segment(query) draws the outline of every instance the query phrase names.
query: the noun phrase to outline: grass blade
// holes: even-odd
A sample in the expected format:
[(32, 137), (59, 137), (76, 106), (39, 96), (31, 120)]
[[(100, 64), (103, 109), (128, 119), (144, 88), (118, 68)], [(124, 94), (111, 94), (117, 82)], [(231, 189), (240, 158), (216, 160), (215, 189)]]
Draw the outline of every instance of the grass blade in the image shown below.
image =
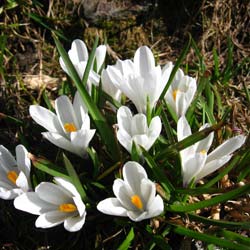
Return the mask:
[(250, 191), (250, 184), (247, 184), (247, 185), (235, 189), (226, 193), (212, 198), (208, 200), (201, 201), (196, 203), (188, 204), (174, 204), (170, 205), (167, 207), (167, 211), (178, 212), (188, 212), (207, 207), (212, 206), (216, 204), (225, 202), (229, 200), (242, 195)]
[(180, 226), (173, 225), (174, 228), (173, 231), (178, 234), (190, 237), (191, 238), (203, 241), (209, 243), (215, 244), (217, 246), (224, 247), (228, 249), (235, 250), (249, 250), (249, 247), (247, 246), (235, 243), (232, 241), (224, 239), (214, 236), (208, 235), (204, 233), (202, 233), (196, 232), (187, 228)]
[(63, 160), (68, 173), (71, 178), (72, 183), (75, 187), (81, 196), (81, 197), (84, 202), (88, 202), (89, 200), (81, 183), (79, 179), (78, 175), (75, 170), (73, 166), (65, 154), (63, 154)]
[(133, 227), (132, 227), (129, 232), (127, 236), (120, 246), (119, 245), (118, 250), (127, 250), (130, 246), (131, 242), (134, 238), (135, 234), (134, 236), (134, 232)]

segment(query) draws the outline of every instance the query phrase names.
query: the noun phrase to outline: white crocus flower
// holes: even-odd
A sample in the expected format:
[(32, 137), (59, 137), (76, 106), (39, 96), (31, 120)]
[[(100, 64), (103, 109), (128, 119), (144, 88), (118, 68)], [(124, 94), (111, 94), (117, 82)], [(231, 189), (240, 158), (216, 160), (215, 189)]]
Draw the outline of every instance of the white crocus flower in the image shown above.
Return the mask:
[(31, 189), (30, 178), (30, 171), (31, 165), (30, 160), (28, 157), (28, 153), (26, 149), (23, 145), (18, 145), (16, 148), (16, 160), (12, 155), (3, 145), (0, 145), (0, 198), (7, 200), (14, 199), (19, 195), (30, 190)]
[(190, 77), (184, 74), (182, 70), (178, 69), (172, 82), (165, 96), (166, 101), (174, 111), (178, 117), (180, 117), (185, 114), (192, 101), (196, 91), (197, 87), (196, 81), (195, 78)]
[(85, 206), (81, 199), (80, 195), (76, 189), (71, 183), (66, 180), (62, 178), (56, 177), (55, 182), (56, 184), (48, 182), (42, 182), (36, 187), (35, 192), (31, 192), (25, 193), (18, 197), (14, 201), (14, 206), (18, 209), (35, 215), (39, 215), (35, 223), (36, 227), (43, 228), (50, 228), (58, 225), (64, 222), (64, 228), (72, 233), (81, 229), (85, 222), (86, 212)]
[[(81, 79), (82, 79), (84, 74), (88, 59), (88, 52), (87, 48), (85, 44), (82, 40), (78, 39), (77, 39), (72, 42), (71, 48), (68, 52), (69, 57), (77, 72), (80, 78)], [(101, 45), (96, 48), (96, 50), (94, 60), (95, 63), (96, 61), (96, 68), (97, 74), (93, 69), (93, 64), (89, 74), (88, 86), (89, 90), (91, 89), (91, 85), (92, 83), (96, 85), (98, 85), (100, 80), (100, 77), (98, 73), (100, 70), (104, 62), (106, 54), (106, 47), (105, 45)], [(69, 75), (69, 73), (63, 60), (61, 56), (59, 60), (62, 69)]]
[(87, 113), (84, 105), (78, 92), (77, 91), (72, 104), (68, 97), (63, 95), (56, 99), (55, 106), (56, 114), (45, 108), (38, 105), (31, 105), (29, 109), (31, 117), (40, 125), (50, 132), (42, 132), (43, 136), (52, 143), (57, 146), (80, 156), (80, 157), (84, 157), (86, 154), (86, 150), (91, 140), (94, 135), (95, 131), (94, 129), (90, 129), (90, 119)]
[(146, 219), (154, 217), (159, 215), (164, 211), (164, 206), (162, 198), (158, 195), (156, 195), (156, 190), (155, 183), (148, 179), (147, 174), (145, 170), (141, 165), (136, 162), (129, 161), (125, 164), (123, 168), (123, 176), (124, 180), (120, 179), (115, 179), (113, 186), (113, 191), (116, 197), (117, 198), (108, 198), (102, 201), (97, 205), (97, 209), (103, 213), (110, 215), (123, 216), (128, 216), (132, 220), (137, 222)]
[(160, 118), (157, 116), (153, 118), (148, 127), (146, 115), (140, 113), (133, 116), (129, 108), (125, 106), (123, 106), (118, 109), (117, 116), (118, 127), (117, 136), (118, 140), (121, 144), (127, 151), (131, 153), (133, 141), (137, 146), (142, 146), (145, 150), (149, 150), (159, 136), (161, 131), (162, 126)]
[[(236, 136), (227, 140), (210, 153), (208, 153), (212, 143), (214, 135), (213, 131), (204, 139), (198, 142), (193, 145), (188, 147), (180, 152), (182, 167), (183, 185), (186, 186), (194, 179), (196, 182), (206, 176), (217, 170), (230, 160), (232, 156), (232, 153), (242, 146), (244, 144), (246, 137), (242, 135)], [(178, 121), (177, 127), (177, 131), (178, 141), (180, 141), (192, 134), (190, 127), (185, 117), (183, 115)], [(199, 129), (202, 130), (210, 125), (206, 124)]]
[(147, 98), (149, 101), (149, 106), (151, 110), (156, 104), (169, 78), (172, 68), (172, 63), (167, 64), (162, 70), (160, 66), (155, 66), (155, 62), (153, 54), (151, 50), (146, 46), (141, 46), (136, 52), (133, 61), (129, 60), (121, 61), (119, 59), (116, 65), (107, 67), (107, 73), (109, 77), (113, 84), (133, 102), (137, 109), (138, 113), (146, 113), (147, 105)]

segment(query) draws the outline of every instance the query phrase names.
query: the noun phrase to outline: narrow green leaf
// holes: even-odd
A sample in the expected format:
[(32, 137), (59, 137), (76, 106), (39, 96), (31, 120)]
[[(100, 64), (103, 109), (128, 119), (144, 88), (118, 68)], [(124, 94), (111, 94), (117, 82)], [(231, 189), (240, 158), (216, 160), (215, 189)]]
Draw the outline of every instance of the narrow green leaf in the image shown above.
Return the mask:
[(94, 169), (93, 173), (93, 177), (95, 178), (99, 172), (99, 171), (101, 164), (99, 160), (98, 156), (94, 148), (87, 148), (87, 151), (89, 155), (92, 160)]
[(187, 214), (189, 219), (197, 221), (208, 225), (212, 225), (217, 226), (221, 228), (241, 229), (243, 229), (250, 230), (250, 223), (248, 222), (234, 222), (222, 220), (215, 220), (206, 218), (202, 216), (197, 215), (192, 213), (189, 213)]
[(133, 227), (132, 227), (129, 232), (127, 236), (120, 246), (119, 245), (118, 250), (127, 250), (129, 248), (131, 243), (134, 238), (135, 234), (134, 236), (134, 232)]
[(33, 165), (38, 169), (52, 176), (56, 177), (60, 177), (64, 178), (68, 180), (70, 180), (70, 178), (63, 169), (54, 164), (47, 160), (42, 158), (37, 157), (31, 154), (29, 154), (29, 156), (31, 160)]
[(155, 178), (156, 176), (157, 181), (159, 181), (161, 185), (164, 189), (166, 193), (165, 194), (165, 198), (168, 200), (170, 198), (170, 194), (174, 189), (173, 185), (170, 182), (162, 170), (156, 163), (149, 153), (146, 150), (142, 149), (143, 150), (143, 154), (148, 165), (154, 174)]
[(190, 47), (191, 42), (192, 38), (191, 40), (191, 34), (189, 37), (189, 40), (184, 48), (181, 53), (175, 64), (171, 73), (169, 79), (160, 96), (159, 100), (163, 100), (164, 96), (165, 96), (168, 89), (173, 80), (176, 73), (184, 59)]
[(214, 49), (213, 47), (213, 51), (214, 67), (214, 72), (215, 80), (216, 80), (218, 79), (220, 75), (219, 70), (219, 59), (218, 54), (215, 47)]
[[(76, 86), (78, 91), (84, 102), (99, 132), (103, 142), (106, 145), (109, 152), (114, 160), (117, 161), (120, 159), (120, 152), (118, 148), (117, 142), (111, 127), (108, 124), (105, 118), (99, 110), (98, 108), (89, 95), (86, 89), (83, 85), (72, 63), (63, 47), (59, 41), (55, 36), (53, 36), (58, 50), (66, 66), (73, 81)], [(88, 61), (89, 65), (92, 62)], [(87, 76), (86, 70), (84, 74), (85, 75), (86, 74)]]
[(194, 239), (200, 240), (205, 242), (214, 244), (217, 246), (224, 247), (233, 250), (249, 250), (249, 246), (248, 248), (247, 246), (235, 243), (232, 241), (214, 236), (209, 235), (204, 233), (200, 233), (181, 226), (172, 225), (174, 226), (173, 231), (178, 234), (186, 236), (191, 238)]
[(71, 178), (72, 183), (75, 187), (81, 196), (81, 197), (84, 202), (88, 202), (89, 200), (81, 183), (79, 179), (78, 175), (75, 170), (73, 166), (65, 154), (63, 152), (63, 157), (64, 163), (69, 175)]
[(242, 244), (248, 246), (250, 250), (250, 239), (248, 237), (242, 236), (237, 233), (233, 232), (223, 229), (219, 231), (221, 236), (231, 240), (235, 242), (239, 242), (237, 243)]
[(161, 117), (163, 125), (165, 129), (166, 134), (169, 142), (169, 144), (173, 144), (177, 142), (176, 141), (175, 137), (173, 133), (173, 129), (172, 126), (171, 126), (169, 121), (167, 115), (164, 110), (161, 113)]
[(208, 200), (201, 201), (196, 203), (188, 204), (184, 204), (178, 203), (170, 205), (166, 208), (167, 211), (178, 212), (186, 212), (195, 211), (195, 210), (211, 206), (216, 205), (216, 204), (225, 202), (236, 197), (238, 197), (250, 191), (250, 184), (247, 184), (246, 186), (240, 187), (221, 195), (219, 195)]
[(238, 156), (235, 156), (233, 160), (231, 160), (228, 166), (219, 172), (219, 174), (205, 184), (204, 183), (203, 188), (208, 188), (212, 186), (220, 180), (234, 168), (237, 163), (238, 162), (239, 162), (241, 156), (237, 155)]
[(51, 31), (52, 32), (53, 32), (59, 37), (65, 40), (66, 41), (68, 41), (68, 39), (64, 36), (62, 32), (54, 29), (49, 26), (50, 25), (45, 22), (45, 18), (34, 13), (28, 13), (28, 16), (35, 21), (41, 25), (45, 28)]
[(205, 63), (204, 65), (204, 60), (203, 56), (200, 51), (196, 43), (192, 37), (191, 38), (191, 47), (194, 49), (195, 53), (197, 56), (199, 60), (199, 69), (202, 74), (205, 72), (206, 68)]
[(212, 126), (196, 132), (179, 142), (164, 149), (156, 156), (156, 159), (159, 160), (164, 158), (165, 159), (171, 157), (178, 154), (179, 152), (180, 151), (188, 147), (205, 138), (212, 132), (217, 130), (223, 125), (224, 121), (222, 119), (220, 122)]
[(139, 162), (140, 160), (140, 156), (138, 147), (137, 147), (135, 142), (133, 140), (132, 145), (131, 156), (131, 160), (134, 161)]
[(46, 89), (44, 89), (42, 93), (43, 98), (47, 106), (50, 111), (55, 112), (54, 108), (53, 107), (47, 94)]
[(200, 79), (199, 84), (198, 84), (196, 93), (195, 97), (187, 111), (186, 116), (187, 120), (190, 121), (192, 116), (193, 116), (195, 110), (197, 106), (197, 104), (200, 99), (202, 93), (206, 85), (209, 83), (210, 79), (210, 78), (206, 76), (202, 76)]

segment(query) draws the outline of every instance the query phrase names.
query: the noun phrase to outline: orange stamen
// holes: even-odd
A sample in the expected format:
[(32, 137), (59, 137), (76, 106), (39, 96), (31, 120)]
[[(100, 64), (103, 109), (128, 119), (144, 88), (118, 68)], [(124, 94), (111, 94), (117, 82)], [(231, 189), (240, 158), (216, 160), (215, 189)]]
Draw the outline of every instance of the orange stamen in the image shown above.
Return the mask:
[(175, 102), (176, 101), (177, 93), (179, 92), (178, 88), (177, 90), (174, 90), (172, 96), (173, 94), (173, 98)]
[(134, 195), (131, 197), (131, 201), (133, 205), (137, 208), (141, 210), (142, 208), (143, 210), (143, 204), (140, 197), (138, 195)]
[(65, 122), (64, 127), (67, 133), (68, 132), (76, 132), (77, 130), (76, 126), (72, 123), (66, 123)]
[(7, 174), (7, 178), (14, 184), (16, 184), (16, 181), (18, 177), (17, 173), (14, 171), (9, 171)]
[(77, 208), (74, 204), (66, 203), (65, 204), (61, 204), (59, 207), (59, 211), (64, 212), (73, 212), (77, 210)]

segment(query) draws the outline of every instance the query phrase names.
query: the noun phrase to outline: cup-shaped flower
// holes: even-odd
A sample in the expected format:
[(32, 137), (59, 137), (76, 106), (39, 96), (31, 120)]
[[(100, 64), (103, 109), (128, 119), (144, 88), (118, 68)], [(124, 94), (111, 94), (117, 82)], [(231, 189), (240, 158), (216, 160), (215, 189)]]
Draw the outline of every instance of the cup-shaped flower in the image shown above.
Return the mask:
[(31, 165), (30, 160), (28, 157), (28, 153), (26, 149), (23, 145), (18, 145), (16, 148), (16, 160), (12, 155), (3, 145), (0, 145), (0, 198), (7, 200), (14, 199), (19, 195), (30, 190), (31, 189), (30, 178), (30, 171)]
[[(82, 40), (78, 39), (77, 39), (72, 42), (71, 48), (68, 52), (69, 57), (77, 72), (80, 78), (81, 79), (82, 79), (84, 74), (88, 59), (88, 52), (87, 48), (85, 44)], [(106, 54), (106, 47), (105, 45), (101, 45), (96, 48), (96, 50), (94, 60), (96, 67), (96, 72), (93, 70), (94, 66), (93, 68), (94, 63), (93, 62), (92, 68), (89, 74), (88, 88), (89, 87), (90, 89), (91, 83), (98, 85), (99, 81), (100, 81), (100, 77), (98, 73), (100, 70), (104, 62)], [(62, 69), (69, 75), (68, 69), (67, 68), (61, 56), (59, 60)]]
[(182, 70), (178, 69), (172, 82), (165, 96), (166, 101), (170, 106), (176, 114), (178, 118), (185, 114), (192, 101), (196, 91), (197, 87), (195, 78), (190, 77), (184, 74)]
[(86, 212), (85, 205), (82, 201), (80, 195), (73, 184), (63, 178), (55, 177), (55, 183), (45, 182), (40, 183), (35, 189), (35, 192), (28, 192), (21, 195), (17, 197), (14, 201), (14, 206), (18, 209), (35, 215), (39, 215), (35, 223), (36, 227), (43, 228), (50, 228), (58, 225), (64, 222), (64, 228), (72, 233), (81, 229), (85, 222)]
[(146, 115), (140, 113), (133, 116), (129, 108), (125, 106), (123, 106), (118, 109), (117, 116), (118, 127), (117, 136), (118, 140), (121, 144), (127, 151), (131, 153), (133, 142), (134, 142), (136, 146), (142, 146), (145, 150), (149, 150), (159, 136), (161, 131), (162, 124), (159, 116), (153, 117), (148, 127)]
[(86, 154), (86, 150), (91, 140), (94, 135), (95, 131), (94, 129), (90, 129), (90, 119), (87, 113), (84, 105), (78, 92), (77, 91), (73, 101), (73, 105), (67, 96), (61, 96), (55, 100), (55, 106), (56, 114), (47, 109), (42, 107), (38, 105), (31, 105), (29, 109), (31, 117), (40, 125), (50, 132), (42, 132), (43, 136), (52, 143), (57, 146), (80, 156), (80, 157), (84, 157)]
[(115, 179), (113, 186), (113, 191), (116, 197), (117, 198), (108, 198), (98, 203), (97, 209), (103, 213), (110, 215), (123, 216), (128, 217), (132, 220), (137, 222), (146, 219), (154, 217), (159, 215), (164, 211), (164, 206), (162, 198), (158, 195), (156, 195), (156, 190), (155, 183), (148, 179), (147, 174), (145, 170), (139, 163), (130, 161), (125, 164), (123, 168), (123, 176), (124, 180), (120, 179)]
[[(214, 135), (213, 131), (204, 139), (198, 142), (193, 145), (188, 147), (180, 152), (182, 167), (183, 185), (186, 186), (193, 180), (196, 182), (206, 176), (217, 170), (230, 160), (232, 156), (232, 153), (238, 149), (244, 144), (246, 137), (242, 135), (235, 136), (227, 140), (210, 153), (208, 153), (212, 143)], [(177, 127), (177, 131), (178, 141), (180, 141), (187, 137), (191, 135), (191, 129), (184, 115), (178, 121)], [(201, 130), (209, 126), (209, 124), (205, 124), (199, 129)]]
[(107, 66), (107, 73), (109, 77), (113, 84), (133, 102), (137, 109), (138, 113), (146, 113), (147, 106), (147, 102), (149, 102), (149, 108), (152, 109), (155, 105), (159, 98), (169, 78), (172, 68), (172, 63), (168, 63), (162, 70), (160, 66), (155, 66), (155, 62), (153, 54), (151, 50), (146, 46), (141, 46), (135, 53), (133, 61), (129, 60), (121, 61), (119, 59), (115, 66)]

